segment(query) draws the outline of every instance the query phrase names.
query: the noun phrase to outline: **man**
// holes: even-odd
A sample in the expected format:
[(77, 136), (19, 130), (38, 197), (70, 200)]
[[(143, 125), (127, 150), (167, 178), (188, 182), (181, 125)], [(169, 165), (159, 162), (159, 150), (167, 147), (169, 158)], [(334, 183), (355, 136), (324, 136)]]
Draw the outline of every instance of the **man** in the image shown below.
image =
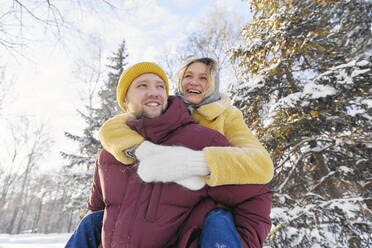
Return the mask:
[[(211, 210), (215, 208), (216, 202), (222, 203), (231, 209), (237, 229), (227, 231), (225, 226), (217, 225), (216, 233), (231, 234), (231, 241), (235, 243), (234, 247), (260, 247), (272, 225), (269, 217), (271, 205), (271, 191), (262, 185), (247, 185), (207, 187), (197, 191), (192, 191), (180, 186), (188, 182), (170, 183), (144, 183), (137, 174), (138, 163), (127, 165), (121, 163), (103, 148), (96, 161), (93, 186), (87, 209), (93, 212), (104, 210), (101, 247), (198, 247), (204, 219)], [(125, 96), (123, 100), (119, 97), (119, 105), (124, 106), (128, 116), (127, 125), (134, 131), (139, 133), (149, 142), (165, 145), (176, 145), (181, 151), (183, 146), (196, 150), (200, 150), (207, 146), (229, 146), (228, 141), (222, 135), (215, 131), (196, 124), (182, 101), (176, 97), (169, 97), (167, 102), (168, 90), (168, 84), (166, 76), (162, 69), (153, 63), (143, 62), (130, 67), (121, 77), (118, 87), (119, 95)], [(194, 170), (200, 170), (204, 168), (197, 165), (202, 157), (190, 157), (195, 163)], [(147, 155), (142, 153), (140, 148), (135, 152), (140, 160)], [(75, 247), (73, 238), (67, 247)], [(205, 247), (210, 245), (202, 242)], [(219, 237), (210, 241), (215, 242)], [(91, 234), (84, 233), (92, 238)]]

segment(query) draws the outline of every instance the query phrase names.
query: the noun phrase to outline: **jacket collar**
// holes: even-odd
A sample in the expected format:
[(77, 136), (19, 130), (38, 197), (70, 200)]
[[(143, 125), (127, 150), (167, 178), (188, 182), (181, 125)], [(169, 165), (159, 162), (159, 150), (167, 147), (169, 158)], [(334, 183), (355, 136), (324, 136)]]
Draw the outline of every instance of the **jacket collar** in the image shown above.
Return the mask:
[(223, 94), (221, 100), (210, 103), (202, 106), (198, 108), (195, 112), (201, 115), (206, 119), (208, 120), (212, 120), (214, 119), (223, 113), (226, 109), (231, 107), (230, 100), (228, 96)]
[(168, 99), (168, 108), (163, 114), (158, 117), (150, 119), (148, 118), (143, 118), (137, 119), (131, 118), (127, 120), (127, 125), (132, 129), (136, 131), (140, 134), (146, 139), (154, 143), (160, 143), (171, 133), (183, 125), (191, 123), (196, 123), (192, 117), (189, 113), (186, 106), (179, 97), (171, 96)]

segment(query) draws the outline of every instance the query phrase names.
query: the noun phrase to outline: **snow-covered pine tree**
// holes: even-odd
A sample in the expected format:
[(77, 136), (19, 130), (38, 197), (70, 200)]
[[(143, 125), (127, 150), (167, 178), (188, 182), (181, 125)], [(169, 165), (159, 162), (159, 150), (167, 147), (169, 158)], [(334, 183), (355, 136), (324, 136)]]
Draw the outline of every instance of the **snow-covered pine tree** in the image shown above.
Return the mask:
[(125, 41), (123, 41), (118, 50), (112, 57), (108, 58), (110, 63), (107, 67), (109, 71), (106, 79), (101, 86), (98, 92), (99, 102), (98, 108), (94, 108), (91, 104), (85, 106), (85, 112), (78, 110), (79, 114), (85, 122), (86, 126), (83, 130), (82, 135), (74, 135), (68, 132), (65, 132), (65, 136), (69, 139), (78, 143), (79, 149), (74, 153), (61, 152), (62, 157), (68, 161), (65, 169), (71, 173), (65, 176), (72, 178), (70, 183), (73, 188), (75, 193), (70, 204), (65, 208), (80, 210), (83, 214), (86, 210), (86, 206), (92, 182), (93, 168), (97, 154), (102, 147), (98, 139), (98, 131), (102, 124), (108, 119), (122, 112), (116, 102), (116, 87), (120, 76), (125, 68), (128, 55)]
[(242, 33), (246, 40), (241, 46), (232, 50), (232, 58), (239, 61), (242, 74), (247, 82), (234, 89), (232, 95), (236, 106), (242, 110), (247, 121), (271, 152), (275, 165), (275, 175), (271, 185), (274, 191), (272, 218), (273, 218), (273, 229), (267, 242), (272, 247), (370, 247), (372, 242), (368, 229), (371, 225), (371, 170), (372, 142), (371, 137), (372, 125), (372, 37), (371, 32), (372, 2), (363, 0), (350, 1), (346, 0), (333, 1), (329, 0), (253, 0), (249, 2), (254, 14), (253, 23), (246, 25)]

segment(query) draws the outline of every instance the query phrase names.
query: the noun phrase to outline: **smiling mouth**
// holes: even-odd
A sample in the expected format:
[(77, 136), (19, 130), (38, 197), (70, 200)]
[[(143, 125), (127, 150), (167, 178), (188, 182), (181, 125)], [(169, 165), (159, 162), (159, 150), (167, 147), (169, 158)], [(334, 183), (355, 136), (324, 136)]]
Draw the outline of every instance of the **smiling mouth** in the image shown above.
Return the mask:
[(148, 103), (144, 105), (151, 107), (156, 107), (161, 105), (158, 103)]
[(201, 91), (192, 89), (188, 89), (187, 92), (191, 94), (201, 94)]

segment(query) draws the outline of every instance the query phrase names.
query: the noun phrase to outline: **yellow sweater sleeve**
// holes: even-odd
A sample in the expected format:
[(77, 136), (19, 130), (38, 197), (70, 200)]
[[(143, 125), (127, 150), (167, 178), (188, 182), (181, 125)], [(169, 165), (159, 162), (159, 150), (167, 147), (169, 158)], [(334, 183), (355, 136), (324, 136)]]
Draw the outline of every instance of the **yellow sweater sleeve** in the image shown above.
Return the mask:
[(113, 155), (116, 159), (125, 164), (130, 164), (135, 161), (131, 158), (127, 157), (124, 151), (125, 150), (144, 141), (144, 138), (139, 134), (131, 129), (126, 125), (126, 121), (128, 118), (128, 114), (121, 114), (123, 115), (118, 115), (106, 121), (102, 126), (99, 131), (99, 138), (104, 149)]
[(203, 149), (206, 155), (207, 163), (211, 173), (209, 178), (205, 178), (205, 181), (208, 185), (213, 186), (231, 184), (264, 184), (269, 182), (273, 176), (273, 164), (269, 154), (249, 129), (244, 121), (242, 114), (238, 109), (233, 108), (229, 108), (224, 120), (223, 129), (224, 135), (230, 143), (232, 147), (207, 147)]

